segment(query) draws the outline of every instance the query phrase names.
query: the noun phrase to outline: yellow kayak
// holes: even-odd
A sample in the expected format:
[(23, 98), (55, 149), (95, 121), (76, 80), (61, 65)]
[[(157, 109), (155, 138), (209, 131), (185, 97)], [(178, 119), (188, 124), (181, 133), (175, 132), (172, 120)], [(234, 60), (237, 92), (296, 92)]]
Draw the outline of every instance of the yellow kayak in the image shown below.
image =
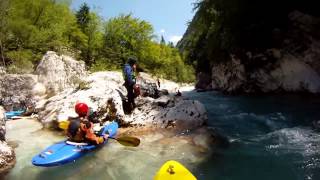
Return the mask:
[(171, 160), (169, 161), (168, 161), (161, 167), (157, 173), (154, 178), (154, 180), (196, 180), (196, 177), (186, 168), (183, 165), (176, 161)]

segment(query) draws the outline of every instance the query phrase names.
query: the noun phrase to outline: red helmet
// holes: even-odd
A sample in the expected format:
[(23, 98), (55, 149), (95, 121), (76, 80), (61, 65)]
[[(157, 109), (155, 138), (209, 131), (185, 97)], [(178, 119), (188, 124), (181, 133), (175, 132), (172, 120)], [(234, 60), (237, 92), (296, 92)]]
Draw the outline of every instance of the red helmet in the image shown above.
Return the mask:
[(77, 103), (75, 106), (75, 110), (77, 114), (81, 117), (87, 116), (89, 109), (88, 105), (84, 103)]

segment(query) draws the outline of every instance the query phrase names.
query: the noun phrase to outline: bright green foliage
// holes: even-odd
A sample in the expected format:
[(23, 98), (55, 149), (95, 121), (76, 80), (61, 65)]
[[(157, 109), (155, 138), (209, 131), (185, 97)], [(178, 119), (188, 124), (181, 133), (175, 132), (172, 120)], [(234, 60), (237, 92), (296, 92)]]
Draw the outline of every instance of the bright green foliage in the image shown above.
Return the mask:
[(136, 18), (134, 18), (130, 15), (123, 15), (112, 19), (107, 22), (105, 26), (104, 43), (103, 48), (106, 60), (110, 63), (117, 65), (119, 67), (124, 64), (127, 59), (132, 56), (136, 57), (140, 60), (143, 54), (143, 50), (147, 47), (149, 42), (153, 36), (153, 29), (151, 25), (145, 21), (141, 21)]
[(8, 72), (11, 73), (18, 73), (16, 74), (22, 73), (29, 73), (33, 72), (33, 62), (32, 64), (33, 56), (32, 51), (28, 50), (21, 50), (17, 51), (11, 51), (7, 53), (8, 58), (13, 59), (14, 59), (13, 63), (8, 67)]
[(4, 67), (6, 65), (5, 61), (4, 52), (5, 47), (4, 41), (6, 40), (7, 30), (7, 22), (8, 12), (9, 4), (9, 0), (1, 0), (0, 3), (0, 53), (1, 63)]
[(120, 69), (129, 57), (136, 57), (138, 60), (138, 66), (142, 69), (150, 72), (157, 76), (163, 77), (177, 81), (185, 81), (192, 82), (194, 79), (194, 74), (191, 67), (185, 65), (179, 54), (178, 50), (165, 45), (166, 44), (160, 44), (153, 41), (154, 36), (152, 27), (148, 22), (135, 18), (130, 15), (122, 15), (107, 22), (105, 28), (104, 41), (104, 45), (102, 50), (104, 55), (93, 64), (92, 70), (115, 69)]
[[(37, 63), (45, 52), (49, 50), (60, 51), (62, 48), (69, 47), (74, 43), (70, 42), (74, 39), (78, 39), (82, 35), (74, 34), (77, 30), (75, 17), (69, 9), (68, 4), (63, 2), (57, 3), (51, 0), (10, 0), (7, 16), (7, 22), (4, 28), (6, 28), (4, 39), (2, 40), (4, 47), (4, 55), (6, 60), (13, 72), (18, 72), (20, 67), (21, 72), (25, 71), (24, 66), (29, 71), (32, 69), (33, 63)], [(22, 63), (21, 66), (17, 64)]]
[(1, 64), (6, 65), (10, 73), (28, 73), (32, 72), (44, 53), (49, 50), (71, 54), (77, 58), (85, 61), (87, 66), (93, 71), (112, 70), (120, 70), (129, 57), (137, 57), (139, 68), (157, 76), (175, 80), (192, 82), (194, 79), (194, 74), (192, 68), (186, 65), (177, 50), (172, 44), (166, 45), (164, 38), (162, 43), (153, 42), (155, 38), (152, 25), (145, 21), (132, 17), (132, 15), (122, 15), (104, 22), (96, 13), (90, 11), (88, 5), (84, 4), (74, 13), (69, 9), (70, 4), (70, 0), (0, 0), (0, 54)]

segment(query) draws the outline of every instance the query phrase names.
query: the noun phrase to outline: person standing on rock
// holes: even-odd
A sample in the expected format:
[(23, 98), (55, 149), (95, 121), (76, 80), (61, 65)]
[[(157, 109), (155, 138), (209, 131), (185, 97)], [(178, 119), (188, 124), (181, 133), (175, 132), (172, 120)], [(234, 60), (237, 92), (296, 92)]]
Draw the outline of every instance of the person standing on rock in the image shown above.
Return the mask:
[(158, 77), (157, 81), (159, 89), (160, 87), (160, 79)]
[(134, 100), (135, 98), (134, 89), (136, 86), (136, 79), (135, 74), (136, 64), (136, 60), (133, 58), (129, 58), (128, 61), (128, 63), (124, 65), (123, 72), (124, 79), (125, 81), (124, 86), (126, 87), (127, 91), (127, 98), (130, 109), (132, 110), (135, 108), (135, 104)]

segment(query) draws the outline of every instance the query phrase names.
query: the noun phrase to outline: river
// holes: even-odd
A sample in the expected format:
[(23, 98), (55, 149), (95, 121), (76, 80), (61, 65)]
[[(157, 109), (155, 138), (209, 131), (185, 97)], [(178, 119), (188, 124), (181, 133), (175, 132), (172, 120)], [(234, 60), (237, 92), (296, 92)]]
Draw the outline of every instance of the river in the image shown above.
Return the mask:
[(312, 128), (312, 121), (316, 120), (320, 120), (320, 98), (310, 97), (302, 97), (297, 95), (279, 96), (230, 96), (215, 92), (196, 93), (192, 92), (186, 94), (187, 96), (201, 101), (206, 107), (209, 114), (208, 126), (230, 139), (230, 147), (222, 149), (218, 149), (216, 153), (195, 168), (194, 172), (198, 179), (215, 180), (302, 180), (320, 180), (320, 133), (316, 131)]
[(161, 165), (167, 160), (172, 159), (180, 161), (188, 167), (199, 180), (292, 180), (320, 180), (320, 134), (312, 128), (312, 121), (320, 119), (320, 98), (292, 96), (230, 96), (215, 92), (207, 92), (199, 93), (191, 91), (182, 93), (184, 96), (201, 101), (206, 106), (209, 116), (208, 127), (226, 137), (231, 141), (229, 146), (215, 149), (214, 153), (205, 156), (184, 139), (174, 135), (168, 135), (165, 131), (141, 136), (141, 144), (138, 148), (124, 147), (112, 140), (105, 147), (88, 155), (74, 163), (59, 167), (47, 168), (40, 168), (31, 165), (31, 158), (47, 146), (64, 139), (62, 135), (42, 129), (40, 124), (34, 120), (24, 120), (7, 122), (7, 140), (16, 142), (18, 146), (15, 150), (17, 157), (17, 164), (5, 179), (81, 179), (138, 180), (151, 179)]

